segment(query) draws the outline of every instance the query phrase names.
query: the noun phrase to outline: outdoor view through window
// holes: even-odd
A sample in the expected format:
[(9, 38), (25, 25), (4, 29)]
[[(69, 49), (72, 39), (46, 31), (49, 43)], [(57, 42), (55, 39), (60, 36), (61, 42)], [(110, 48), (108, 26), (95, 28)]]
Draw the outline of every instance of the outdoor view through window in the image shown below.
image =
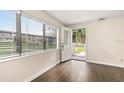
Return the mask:
[(15, 40), (16, 36), (15, 31), (16, 33), (16, 13), (11, 11), (0, 11), (0, 57), (4, 57), (6, 55), (12, 55), (16, 54), (16, 45)]
[(46, 39), (46, 46), (45, 44), (46, 48), (47, 49), (56, 48), (57, 46), (57, 38), (56, 40), (57, 34), (57, 29), (54, 28), (50, 26), (46, 25), (46, 29), (45, 33), (46, 31), (45, 37), (46, 35), (45, 41)]
[(37, 50), (42, 50), (43, 48), (43, 24), (39, 22), (32, 20), (26, 17), (21, 17), (21, 28), (22, 26), (21, 31), (22, 35), (21, 33), (22, 41), (22, 51), (25, 52), (29, 52)]
[[(15, 55), (25, 53), (37, 51), (41, 50), (54, 48), (55, 49), (57, 45), (56, 38), (57, 29), (51, 26), (46, 25), (48, 24), (43, 24), (42, 22), (35, 20), (32, 18), (25, 16), (21, 16), (23, 15), (18, 16), (15, 11), (8, 11), (6, 10), (2, 11), (1, 9), (0, 14), (0, 58), (4, 58), (6, 57)], [(16, 31), (18, 27), (21, 27), (21, 31)], [(16, 24), (19, 23), (21, 24)], [(18, 22), (19, 21), (21, 22)], [(19, 25), (21, 26), (18, 26)]]

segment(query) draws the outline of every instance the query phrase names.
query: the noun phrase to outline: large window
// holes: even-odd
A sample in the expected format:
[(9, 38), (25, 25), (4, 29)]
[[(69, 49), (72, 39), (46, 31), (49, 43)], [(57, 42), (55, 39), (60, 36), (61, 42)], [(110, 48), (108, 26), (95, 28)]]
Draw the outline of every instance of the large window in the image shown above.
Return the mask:
[(45, 42), (46, 46), (45, 44), (46, 48), (47, 49), (51, 49), (52, 47), (52, 49), (57, 47), (57, 37), (56, 39), (57, 35), (57, 29), (51, 26), (46, 25), (45, 28), (46, 26), (45, 36), (46, 44)]
[[(23, 53), (27, 53), (41, 50), (48, 49), (52, 49), (57, 47), (57, 29), (51, 26), (44, 24), (37, 20), (31, 17), (23, 16), (22, 17), (21, 12), (16, 13), (17, 12), (11, 11), (0, 11), (0, 58), (11, 56), (19, 54), (20, 56)], [(17, 13), (21, 13), (19, 14)]]
[(1, 9), (0, 14), (0, 57), (11, 56), (16, 54), (16, 41), (15, 43), (16, 35), (16, 13), (12, 11), (2, 11)]
[(42, 50), (43, 48), (43, 24), (37, 21), (30, 19), (26, 17), (22, 16), (21, 19), (21, 23), (22, 27), (21, 25), (22, 29), (21, 31), (22, 35), (21, 33), (22, 41), (22, 52), (29, 52), (33, 51)]

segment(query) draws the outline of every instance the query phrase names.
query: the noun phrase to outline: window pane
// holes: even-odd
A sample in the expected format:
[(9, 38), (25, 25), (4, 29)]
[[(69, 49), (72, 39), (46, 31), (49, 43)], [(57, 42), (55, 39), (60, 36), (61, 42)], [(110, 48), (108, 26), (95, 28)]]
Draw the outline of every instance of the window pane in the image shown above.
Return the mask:
[(21, 26), (22, 30), (21, 29), (22, 33), (22, 51), (25, 52), (30, 52), (40, 50), (44, 49), (43, 48), (43, 24), (34, 20), (28, 18), (23, 16), (22, 18), (21, 16), (21, 24), (22, 28)]
[(16, 54), (16, 45), (15, 41), (16, 35), (16, 13), (12, 11), (4, 11), (0, 10), (0, 57), (4, 57), (9, 56)]
[(57, 29), (54, 28), (47, 25), (46, 28), (45, 34), (46, 36), (45, 35), (46, 45), (46, 49), (55, 48), (57, 47), (57, 42), (56, 38), (57, 34)]

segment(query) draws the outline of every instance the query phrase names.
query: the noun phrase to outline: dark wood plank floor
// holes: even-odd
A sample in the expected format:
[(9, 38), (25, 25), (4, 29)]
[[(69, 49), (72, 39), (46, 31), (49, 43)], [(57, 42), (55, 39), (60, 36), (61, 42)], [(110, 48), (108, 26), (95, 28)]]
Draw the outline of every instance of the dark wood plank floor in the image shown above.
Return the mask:
[(93, 82), (117, 82), (124, 81), (124, 68), (121, 68), (109, 66), (97, 64), (83, 62), (81, 61), (72, 60), (64, 63), (62, 63), (58, 64), (58, 65), (51, 69), (47, 72), (37, 78), (32, 81), (33, 82), (88, 82), (86, 81)]

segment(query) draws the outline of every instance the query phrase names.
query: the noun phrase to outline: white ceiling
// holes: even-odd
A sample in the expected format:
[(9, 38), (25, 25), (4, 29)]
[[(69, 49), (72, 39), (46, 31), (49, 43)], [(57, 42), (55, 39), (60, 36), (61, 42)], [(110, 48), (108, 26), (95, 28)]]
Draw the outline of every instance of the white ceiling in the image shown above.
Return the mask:
[(124, 16), (124, 10), (46, 10), (46, 12), (60, 21), (65, 24), (75, 24), (89, 21), (96, 20), (100, 18), (105, 18), (103, 17), (107, 18), (120, 16)]

